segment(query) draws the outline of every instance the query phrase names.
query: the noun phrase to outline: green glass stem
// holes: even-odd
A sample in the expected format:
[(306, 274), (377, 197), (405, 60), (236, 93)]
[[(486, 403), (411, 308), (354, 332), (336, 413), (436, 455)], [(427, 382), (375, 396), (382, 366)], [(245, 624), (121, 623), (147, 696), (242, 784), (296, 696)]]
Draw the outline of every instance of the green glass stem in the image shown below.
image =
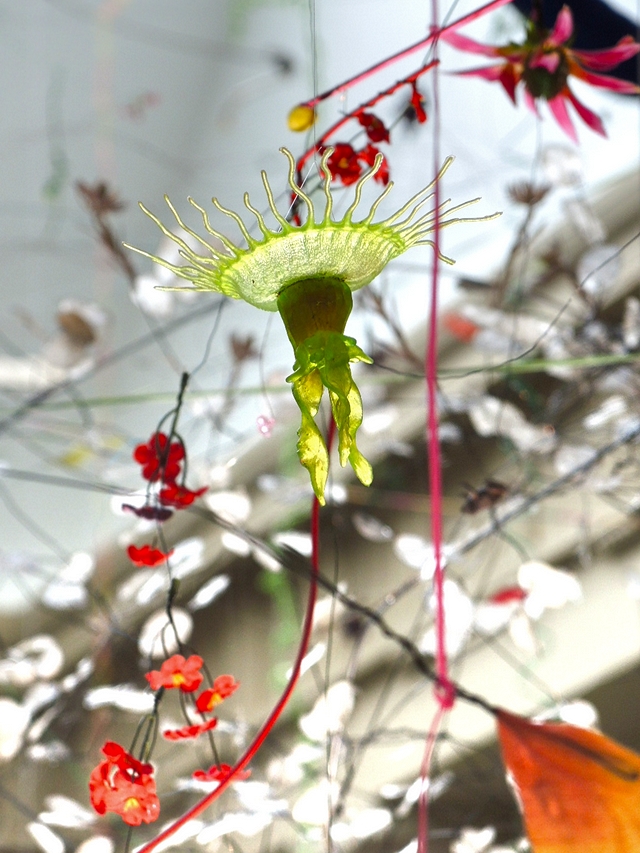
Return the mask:
[(368, 363), (373, 362), (357, 345), (355, 339), (342, 334), (352, 307), (351, 291), (344, 282), (335, 278), (319, 278), (295, 282), (282, 290), (278, 298), (278, 307), (295, 351), (294, 371), (286, 380), (292, 383), (292, 392), (302, 416), (301, 426), (298, 432), (297, 450), (301, 463), (309, 472), (313, 489), (321, 504), (325, 503), (324, 494), (329, 468), (329, 456), (325, 441), (315, 422), (325, 387), (327, 388), (338, 433), (338, 446), (340, 462), (343, 467), (349, 462), (361, 482), (367, 486), (372, 482), (372, 467), (356, 447), (356, 433), (363, 420), (362, 399), (351, 373), (350, 363), (360, 361)]

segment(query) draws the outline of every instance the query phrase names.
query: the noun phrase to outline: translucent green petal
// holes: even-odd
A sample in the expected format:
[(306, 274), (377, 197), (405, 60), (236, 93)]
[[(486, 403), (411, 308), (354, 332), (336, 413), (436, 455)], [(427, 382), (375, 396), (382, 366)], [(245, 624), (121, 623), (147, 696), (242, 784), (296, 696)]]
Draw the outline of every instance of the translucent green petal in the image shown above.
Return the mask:
[[(309, 472), (313, 489), (321, 504), (325, 505), (324, 492), (328, 475), (329, 463), (328, 451), (322, 435), (314, 420), (319, 407), (323, 392), (323, 385), (320, 375), (316, 369), (311, 372), (301, 376), (294, 381), (292, 390), (294, 398), (300, 409), (302, 415), (301, 426), (298, 432), (297, 452), (301, 463)], [(289, 376), (288, 381), (293, 379)]]
[(372, 482), (372, 468), (356, 447), (356, 433), (362, 422), (363, 414), (361, 395), (351, 375), (350, 362), (362, 361), (369, 363), (373, 362), (356, 344), (355, 339), (335, 332), (319, 332), (306, 340), (296, 350), (296, 360), (293, 374), (286, 380), (293, 383), (293, 393), (302, 414), (302, 423), (299, 431), (298, 454), (301, 462), (309, 471), (313, 488), (320, 502), (324, 505), (324, 490), (328, 473), (328, 452), (323, 438), (313, 419), (317, 413), (325, 386), (329, 391), (333, 415), (338, 432), (338, 447), (341, 466), (351, 464), (360, 481), (367, 486)]

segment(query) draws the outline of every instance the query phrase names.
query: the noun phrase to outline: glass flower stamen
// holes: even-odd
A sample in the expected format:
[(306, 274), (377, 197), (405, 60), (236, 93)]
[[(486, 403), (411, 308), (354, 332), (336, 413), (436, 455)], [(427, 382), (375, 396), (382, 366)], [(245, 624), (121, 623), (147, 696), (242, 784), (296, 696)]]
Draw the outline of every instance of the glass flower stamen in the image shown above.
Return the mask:
[[(391, 181), (373, 202), (367, 215), (359, 221), (353, 221), (365, 185), (383, 167), (383, 155), (377, 155), (372, 167), (355, 183), (354, 198), (341, 219), (334, 219), (330, 168), (331, 147), (323, 152), (320, 164), (325, 210), (317, 218), (315, 205), (296, 180), (295, 159), (289, 151), (281, 148), (289, 163), (288, 184), (296, 198), (306, 207), (306, 220), (300, 226), (290, 222), (279, 212), (266, 172), (261, 173), (268, 204), (279, 230), (272, 230), (245, 193), (244, 204), (255, 218), (262, 237), (256, 240), (238, 214), (222, 206), (215, 197), (211, 201), (218, 210), (236, 223), (248, 247), (241, 249), (211, 225), (207, 212), (190, 197), (189, 202), (200, 213), (206, 232), (218, 242), (214, 245), (186, 225), (166, 195), (166, 202), (183, 232), (193, 241), (192, 245), (169, 229), (141, 203), (141, 208), (157, 225), (164, 235), (176, 243), (186, 264), (180, 265), (130, 246), (191, 284), (191, 289), (218, 292), (268, 311), (279, 311), (295, 352), (294, 372), (288, 377), (302, 414), (297, 448), (301, 463), (308, 469), (314, 491), (322, 504), (330, 460), (324, 439), (314, 420), (327, 387), (337, 429), (340, 461), (343, 466), (349, 461), (359, 479), (368, 486), (372, 480), (372, 468), (356, 447), (356, 433), (363, 419), (361, 396), (351, 374), (350, 363), (372, 361), (344, 331), (352, 305), (351, 293), (372, 282), (388, 263), (415, 245), (435, 245), (429, 237), (435, 228), (436, 211), (420, 212), (433, 196), (433, 189), (453, 161), (448, 157), (436, 178), (387, 219), (373, 223), (375, 213), (394, 185)], [(459, 219), (454, 215), (479, 199), (452, 206), (449, 199), (441, 203), (437, 212), (439, 229), (461, 221), (476, 221), (491, 218)], [(199, 244), (207, 251), (202, 255), (192, 247)], [(454, 262), (440, 253), (441, 261)]]

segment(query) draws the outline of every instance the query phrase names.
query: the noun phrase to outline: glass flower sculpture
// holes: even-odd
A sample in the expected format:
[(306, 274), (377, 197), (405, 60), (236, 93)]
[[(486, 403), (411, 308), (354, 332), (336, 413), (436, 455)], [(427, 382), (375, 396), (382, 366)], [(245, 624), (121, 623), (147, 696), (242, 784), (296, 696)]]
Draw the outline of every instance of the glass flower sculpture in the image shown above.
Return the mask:
[(501, 83), (507, 94), (515, 104), (517, 87), (522, 83), (526, 102), (533, 111), (537, 113), (536, 102), (545, 99), (558, 124), (573, 141), (577, 141), (577, 135), (566, 105), (571, 104), (581, 119), (594, 131), (606, 137), (606, 132), (600, 118), (580, 101), (569, 88), (568, 79), (573, 77), (593, 86), (623, 94), (639, 94), (640, 88), (633, 83), (595, 72), (610, 70), (640, 52), (640, 45), (629, 36), (623, 37), (613, 48), (597, 50), (575, 50), (571, 48), (574, 28), (572, 12), (565, 4), (558, 14), (552, 31), (548, 31), (532, 19), (528, 20), (526, 40), (522, 43), (512, 43), (498, 47), (488, 46), (453, 31), (442, 33), (442, 39), (457, 49), (486, 56), (500, 60), (499, 64), (458, 72), (464, 76), (475, 76)]
[[(352, 306), (352, 292), (370, 283), (390, 261), (416, 245), (434, 245), (428, 236), (434, 229), (435, 211), (417, 215), (434, 193), (430, 192), (453, 160), (449, 158), (433, 182), (421, 190), (388, 219), (373, 223), (375, 212), (394, 186), (390, 182), (372, 205), (365, 219), (353, 221), (365, 184), (383, 168), (383, 155), (377, 155), (371, 169), (356, 182), (354, 198), (341, 220), (332, 219), (333, 202), (330, 171), (327, 164), (333, 149), (327, 148), (322, 155), (320, 167), (323, 178), (324, 210), (318, 217), (313, 202), (296, 181), (294, 156), (286, 149), (280, 149), (289, 161), (288, 183), (294, 195), (306, 205), (307, 219), (301, 226), (289, 222), (278, 209), (265, 171), (261, 175), (270, 210), (279, 228), (272, 231), (245, 193), (244, 204), (255, 217), (262, 237), (255, 239), (239, 215), (212, 199), (214, 207), (237, 223), (247, 248), (240, 248), (211, 226), (207, 212), (190, 197), (189, 202), (200, 212), (205, 230), (222, 246), (210, 243), (186, 225), (168, 198), (164, 197), (179, 226), (205, 249), (201, 255), (141, 204), (141, 208), (178, 247), (186, 265), (178, 265), (129, 246), (190, 282), (193, 290), (217, 292), (243, 300), (260, 309), (279, 312), (295, 352), (294, 372), (287, 378), (302, 415), (297, 446), (300, 462), (307, 468), (315, 494), (323, 505), (330, 458), (325, 441), (314, 419), (319, 409), (325, 387), (328, 391), (338, 435), (339, 458), (342, 466), (349, 462), (362, 484), (372, 483), (372, 467), (357, 448), (356, 435), (364, 417), (360, 392), (351, 375), (351, 362), (373, 362), (344, 331)], [(450, 216), (476, 200), (448, 208), (449, 199), (440, 205), (439, 228), (461, 221)]]

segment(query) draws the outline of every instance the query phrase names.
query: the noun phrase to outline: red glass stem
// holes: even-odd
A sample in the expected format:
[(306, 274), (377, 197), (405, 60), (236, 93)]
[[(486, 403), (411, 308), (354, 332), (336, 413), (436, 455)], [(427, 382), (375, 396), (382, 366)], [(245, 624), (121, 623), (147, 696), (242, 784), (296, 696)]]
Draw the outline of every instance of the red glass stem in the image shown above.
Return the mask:
[(489, 12), (506, 4), (512, 0), (492, 0), (483, 6), (447, 25), (433, 30), (427, 37), (402, 50), (349, 79), (302, 104), (311, 108), (330, 97), (334, 94), (350, 87), (366, 79), (374, 73), (415, 52), (428, 46), (443, 33), (467, 24)]
[(340, 128), (362, 112), (375, 106), (380, 100), (393, 94), (404, 85), (410, 85), (416, 82), (419, 77), (434, 67), (435, 62), (430, 62), (409, 76), (398, 81), (387, 89), (379, 93), (368, 101), (360, 105), (354, 110), (342, 117), (318, 138), (312, 147), (305, 151), (297, 161), (296, 165), (298, 180), (302, 179), (301, 172), (306, 162), (315, 152), (320, 150), (329, 137), (335, 134)]

